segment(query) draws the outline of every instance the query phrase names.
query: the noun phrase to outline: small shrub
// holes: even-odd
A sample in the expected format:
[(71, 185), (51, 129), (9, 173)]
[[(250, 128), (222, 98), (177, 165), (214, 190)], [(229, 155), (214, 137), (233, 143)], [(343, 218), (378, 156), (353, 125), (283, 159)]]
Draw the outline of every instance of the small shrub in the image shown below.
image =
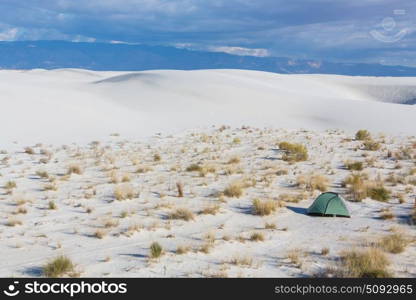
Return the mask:
[(277, 227), (275, 223), (266, 223), (265, 225), (265, 229), (275, 230)]
[(359, 141), (371, 139), (371, 135), (369, 131), (365, 130), (360, 130), (356, 132), (355, 137), (356, 140), (361, 140)]
[(49, 200), (48, 207), (50, 210), (56, 210), (57, 208), (57, 207), (56, 203), (52, 200), (50, 202)]
[(117, 185), (114, 189), (114, 195), (115, 199), (120, 201), (130, 199), (132, 199), (136, 197), (138, 193), (136, 191), (132, 185), (127, 183)]
[(251, 257), (245, 256), (235, 256), (230, 260), (230, 264), (236, 265), (239, 266), (252, 266), (253, 262), (253, 259)]
[(237, 181), (236, 182), (230, 183), (226, 188), (224, 191), (224, 195), (228, 197), (234, 197), (238, 198), (242, 196), (243, 194), (243, 187), (241, 183), (242, 182)]
[(154, 153), (153, 159), (156, 163), (157, 162), (161, 161), (161, 157), (160, 154), (156, 153), (155, 155)]
[(256, 232), (257, 233), (252, 233), (250, 237), (250, 241), (256, 241), (256, 242), (260, 241), (264, 241), (265, 239), (264, 235), (262, 233)]
[(322, 248), (321, 251), (321, 255), (325, 256), (329, 254), (330, 251), (329, 248), (325, 247), (326, 248)]
[(392, 277), (387, 268), (390, 262), (384, 253), (380, 250), (376, 248), (369, 248), (362, 250), (352, 250), (344, 251), (341, 255), (341, 265), (339, 270), (341, 277), (364, 278), (381, 278)]
[(371, 199), (379, 201), (384, 202), (388, 201), (391, 197), (391, 192), (382, 186), (377, 186), (375, 187), (370, 187), (368, 191), (368, 194)]
[(220, 206), (218, 205), (210, 205), (206, 207), (199, 213), (204, 214), (215, 215), (219, 212), (220, 208)]
[(170, 218), (168, 219), (181, 219), (187, 221), (194, 220), (194, 214), (189, 209), (183, 208), (178, 208), (170, 213), (168, 217)]
[(237, 164), (241, 162), (241, 159), (237, 156), (235, 156), (233, 157), (228, 160), (228, 164)]
[(74, 266), (72, 262), (68, 257), (64, 256), (59, 256), (53, 260), (45, 265), (43, 268), (43, 275), (46, 277), (53, 277), (51, 278), (61, 277), (71, 272), (73, 272), (74, 268)]
[(290, 143), (286, 142), (282, 142), (280, 143), (279, 144), (279, 149), (280, 149), (286, 152), (285, 153), (282, 158), (284, 161), (293, 162), (306, 161), (308, 158), (308, 152), (305, 146), (300, 144)]
[(373, 140), (367, 140), (363, 142), (363, 149), (369, 151), (376, 151), (380, 149), (381, 147), (380, 143), (377, 142)]
[(38, 170), (36, 173), (36, 175), (40, 177), (41, 178), (45, 179), (49, 178), (49, 176), (48, 172), (42, 170)]
[(258, 215), (262, 216), (269, 215), (274, 212), (275, 212), (277, 207), (277, 203), (273, 200), (265, 200), (263, 201), (259, 199), (254, 199), (252, 203), (253, 207), (252, 208), (252, 212), (254, 215)]
[(346, 168), (351, 171), (362, 171), (363, 169), (363, 164), (364, 163), (356, 161), (358, 162), (346, 162), (345, 165)]
[(192, 164), (186, 168), (186, 171), (189, 172), (198, 172), (202, 170), (202, 167), (200, 165), (196, 164)]
[(184, 197), (183, 186), (183, 184), (179, 182), (177, 182), (176, 185), (178, 193), (178, 197), (180, 198)]
[(297, 185), (302, 187), (309, 191), (320, 190), (318, 191), (324, 192), (328, 190), (329, 180), (325, 176), (317, 174), (313, 174), (315, 175), (302, 176), (304, 175), (298, 176), (297, 181)]
[(191, 247), (189, 246), (185, 246), (181, 245), (183, 246), (178, 246), (176, 252), (176, 254), (181, 255), (188, 253), (191, 249)]
[(101, 229), (99, 229), (94, 232), (94, 237), (99, 238), (97, 239), (102, 239), (106, 236), (107, 232)]
[(241, 143), (241, 139), (237, 137), (233, 139), (233, 144), (240, 144)]
[(17, 226), (18, 225), (22, 225), (22, 221), (21, 221), (17, 219), (11, 218), (6, 222), (6, 226), (13, 227)]
[(24, 150), (25, 153), (28, 154), (33, 155), (35, 153), (33, 149), (34, 148), (28, 147), (27, 146)]
[(7, 181), (4, 187), (6, 188), (4, 189), (10, 190), (16, 188), (16, 186), (17, 186), (15, 181)]
[(80, 175), (84, 172), (83, 171), (80, 165), (76, 164), (72, 164), (68, 166), (67, 173), (68, 175), (75, 174)]
[(409, 239), (398, 233), (393, 233), (393, 234), (385, 236), (384, 237), (380, 239), (379, 244), (380, 248), (387, 252), (395, 254), (400, 253), (402, 253), (410, 242)]
[(162, 246), (158, 243), (157, 242), (153, 242), (150, 247), (150, 258), (156, 259), (157, 258), (161, 257), (163, 254), (163, 250)]

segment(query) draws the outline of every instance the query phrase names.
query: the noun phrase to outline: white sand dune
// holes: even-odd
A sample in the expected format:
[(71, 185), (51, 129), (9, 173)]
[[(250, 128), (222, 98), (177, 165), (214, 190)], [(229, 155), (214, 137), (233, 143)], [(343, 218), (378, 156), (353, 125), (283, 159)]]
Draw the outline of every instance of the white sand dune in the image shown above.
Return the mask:
[(6, 145), (12, 141), (31, 143), (42, 141), (55, 143), (84, 142), (100, 138), (114, 132), (120, 133), (127, 137), (147, 136), (159, 131), (174, 132), (196, 127), (216, 124), (266, 126), (317, 129), (337, 128), (349, 130), (364, 128), (380, 132), (413, 134), (416, 106), (403, 104), (414, 104), (416, 97), (416, 78), (387, 78), (353, 77), (326, 75), (282, 75), (264, 72), (235, 70), (168, 71), (162, 70), (130, 73), (124, 72), (97, 72), (73, 69), (62, 70), (0, 71), (0, 83), (2, 111), (0, 122), (2, 142)]

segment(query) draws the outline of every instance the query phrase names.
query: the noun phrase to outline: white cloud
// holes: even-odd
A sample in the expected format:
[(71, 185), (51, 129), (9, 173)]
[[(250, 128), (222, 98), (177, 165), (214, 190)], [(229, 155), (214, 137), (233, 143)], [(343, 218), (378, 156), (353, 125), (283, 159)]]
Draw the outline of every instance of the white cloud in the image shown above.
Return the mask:
[(17, 37), (19, 32), (18, 28), (12, 28), (8, 29), (5, 30), (1, 31), (0, 32), (0, 41), (12, 41), (16, 40)]
[(250, 48), (238, 47), (224, 46), (220, 46), (218, 47), (211, 47), (207, 48), (211, 51), (216, 52), (222, 52), (235, 55), (246, 56), (266, 57), (271, 55), (267, 49), (257, 48)]

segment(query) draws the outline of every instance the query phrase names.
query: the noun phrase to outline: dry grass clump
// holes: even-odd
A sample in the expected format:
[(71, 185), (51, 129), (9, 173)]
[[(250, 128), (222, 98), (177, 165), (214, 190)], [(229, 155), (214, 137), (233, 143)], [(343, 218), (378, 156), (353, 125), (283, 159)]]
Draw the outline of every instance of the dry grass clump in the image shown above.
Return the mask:
[(351, 171), (362, 171), (364, 167), (363, 168), (363, 163), (358, 161), (353, 162), (349, 161), (348, 160), (345, 164), (346, 169), (350, 170)]
[(10, 190), (16, 188), (17, 186), (16, 182), (14, 181), (7, 181), (4, 186), (4, 187), (6, 190)]
[(378, 151), (381, 147), (380, 143), (376, 141), (369, 139), (370, 140), (365, 140), (363, 143), (363, 150), (372, 151)]
[(163, 248), (159, 243), (155, 242), (153, 242), (150, 247), (150, 255), (149, 253), (150, 258), (155, 259), (161, 257), (163, 254), (164, 253)]
[(32, 155), (36, 153), (35, 152), (33, 148), (29, 147), (25, 147), (24, 152), (24, 153)]
[(278, 227), (277, 226), (275, 223), (265, 223), (265, 229), (274, 230)]
[(389, 266), (390, 262), (386, 255), (378, 248), (371, 247), (364, 249), (360, 250), (356, 250), (356, 249), (344, 251), (341, 255), (340, 265), (338, 270), (340, 277), (355, 278), (384, 278), (391, 277), (391, 273), (388, 271), (387, 267)]
[(200, 214), (204, 214), (215, 215), (219, 212), (220, 208), (221, 207), (217, 204), (213, 204), (215, 205), (211, 205), (207, 206), (200, 211)]
[(55, 278), (57, 277), (61, 277), (68, 274), (69, 273), (74, 271), (74, 265), (71, 260), (67, 257), (62, 255), (63, 256), (59, 256), (48, 263), (42, 268), (43, 274), (46, 277)]
[(391, 191), (387, 190), (382, 184), (378, 184), (377, 186), (373, 186), (368, 188), (368, 195), (371, 199), (383, 202), (390, 200), (391, 196)]
[(161, 155), (157, 153), (153, 155), (153, 159), (156, 163), (157, 162), (161, 161)]
[(200, 165), (196, 164), (192, 164), (190, 165), (186, 168), (187, 173), (188, 172), (198, 172), (202, 170), (202, 167)]
[(42, 170), (38, 170), (37, 172), (36, 170), (36, 175), (40, 177), (40, 178), (47, 179), (49, 178), (49, 175), (47, 171)]
[(360, 140), (361, 141), (371, 139), (371, 135), (369, 131), (365, 130), (360, 130), (356, 132), (355, 137), (356, 140)]
[(70, 166), (69, 164), (67, 171), (67, 175), (75, 174), (80, 175), (84, 172), (83, 171), (82, 167), (78, 164), (71, 164)]
[(152, 171), (152, 168), (148, 166), (139, 166), (136, 171), (136, 173), (146, 173)]
[(56, 183), (48, 183), (44, 185), (43, 188), (46, 191), (57, 191), (58, 189), (58, 187)]
[(244, 187), (241, 181), (237, 181), (230, 183), (225, 189), (223, 192), (225, 196), (229, 197), (233, 197), (238, 198), (242, 196), (244, 191)]
[(278, 204), (276, 201), (272, 200), (266, 200), (254, 199), (252, 202), (252, 212), (254, 215), (258, 215), (262, 216), (269, 215), (276, 211)]
[(330, 250), (329, 248), (325, 247), (321, 249), (321, 255), (323, 255), (324, 256), (329, 254)]
[(94, 237), (98, 238), (99, 239), (103, 239), (107, 234), (107, 232), (105, 230), (99, 229), (94, 232)]
[(187, 246), (183, 245), (179, 245), (181, 246), (178, 246), (176, 250), (176, 254), (181, 255), (188, 253), (191, 249), (191, 247), (186, 245)]
[(169, 213), (168, 218), (171, 219), (181, 219), (187, 221), (194, 220), (195, 216), (194, 216), (193, 212), (186, 208), (179, 208)]
[(263, 241), (265, 240), (264, 234), (260, 232), (255, 232), (250, 235), (250, 241), (256, 241), (254, 242)]
[(368, 197), (374, 200), (385, 202), (391, 199), (391, 192), (385, 188), (382, 181), (372, 181), (368, 180), (368, 176), (364, 174), (360, 173), (356, 173), (349, 176), (344, 180), (344, 185), (348, 188), (348, 192), (350, 195), (353, 201), (360, 201)]
[(117, 185), (114, 189), (114, 195), (115, 199), (120, 201), (130, 199), (136, 198), (138, 194), (134, 187), (131, 184), (127, 183)]
[(241, 266), (252, 266), (253, 264), (253, 258), (248, 256), (245, 256), (237, 255), (232, 258), (231, 259), (229, 263), (234, 265)]
[(52, 200), (48, 202), (48, 209), (52, 210), (56, 210), (57, 208), (57, 207), (56, 203)]
[(284, 161), (293, 162), (306, 161), (308, 158), (308, 152), (305, 146), (301, 144), (290, 143), (286, 142), (283, 142), (279, 143), (279, 148), (284, 151), (285, 151), (285, 153), (282, 158)]
[(297, 203), (301, 201), (306, 199), (308, 195), (308, 193), (304, 192), (306, 193), (288, 194), (280, 194), (278, 198), (280, 201), (293, 203)]
[(241, 162), (241, 161), (240, 157), (236, 156), (232, 157), (229, 159), (227, 163), (230, 164), (237, 164)]
[(402, 234), (398, 233), (395, 233), (388, 235), (381, 238), (378, 243), (379, 247), (383, 249), (384, 251), (395, 254), (400, 253), (402, 253), (406, 248), (410, 242), (410, 241), (407, 237)]
[(328, 178), (322, 175), (317, 174), (313, 174), (311, 175), (301, 175), (297, 177), (297, 185), (309, 191), (320, 190), (318, 191), (324, 192), (328, 190), (329, 181)]
[(18, 225), (22, 225), (22, 221), (19, 220), (14, 218), (9, 218), (6, 223), (5, 225), (10, 227), (14, 227)]
[(350, 196), (352, 201), (357, 201), (357, 202), (361, 201), (367, 197), (367, 184), (368, 176), (365, 174), (361, 173), (357, 173), (349, 176), (345, 179), (343, 184), (347, 187), (348, 191), (348, 193)]
[(292, 264), (293, 264), (299, 267), (302, 265), (302, 257), (305, 256), (305, 252), (301, 249), (297, 248), (294, 248), (287, 252), (286, 256)]
[(178, 193), (178, 197), (180, 198), (184, 197), (183, 186), (184, 185), (180, 182), (177, 182), (176, 185)]

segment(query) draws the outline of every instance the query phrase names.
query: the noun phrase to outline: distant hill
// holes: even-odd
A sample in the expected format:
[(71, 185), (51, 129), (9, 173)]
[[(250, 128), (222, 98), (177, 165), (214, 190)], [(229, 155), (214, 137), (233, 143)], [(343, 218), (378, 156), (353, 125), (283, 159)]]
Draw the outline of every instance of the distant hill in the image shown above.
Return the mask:
[(289, 58), (273, 57), (238, 56), (224, 53), (188, 50), (171, 47), (120, 44), (100, 43), (80, 43), (60, 41), (24, 41), (22, 42), (0, 42), (0, 69), (28, 69), (41, 68), (46, 69), (69, 68), (78, 68), (94, 70), (136, 71), (158, 69), (175, 69), (184, 70), (207, 69), (240, 69), (264, 71), (287, 74), (329, 74), (375, 76), (416, 76), (416, 68), (400, 66), (388, 66), (377, 64), (318, 62), (311, 60), (294, 60)]

